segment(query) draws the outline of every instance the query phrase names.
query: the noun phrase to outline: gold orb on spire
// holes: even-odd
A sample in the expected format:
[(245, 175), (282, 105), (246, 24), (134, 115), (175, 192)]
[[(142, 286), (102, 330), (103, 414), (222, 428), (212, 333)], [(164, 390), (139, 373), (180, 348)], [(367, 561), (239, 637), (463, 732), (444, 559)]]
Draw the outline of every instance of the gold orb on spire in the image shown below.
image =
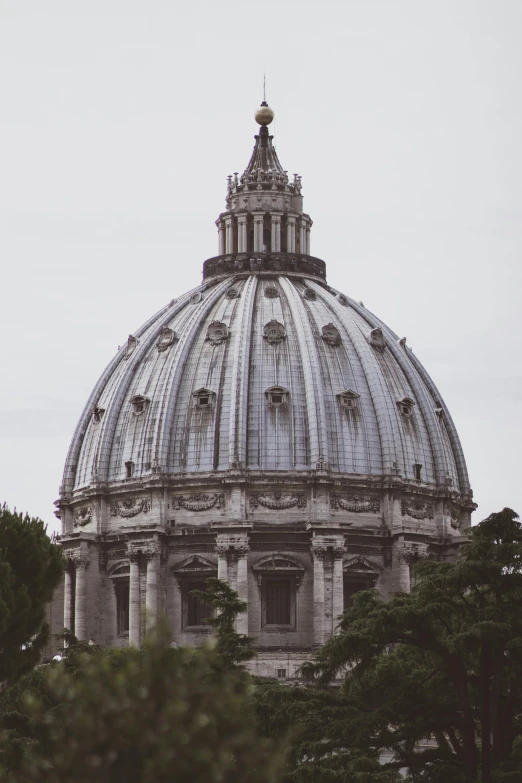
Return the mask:
[(263, 126), (269, 125), (273, 120), (275, 116), (274, 112), (268, 105), (264, 100), (257, 110), (255, 114), (255, 119), (257, 123)]

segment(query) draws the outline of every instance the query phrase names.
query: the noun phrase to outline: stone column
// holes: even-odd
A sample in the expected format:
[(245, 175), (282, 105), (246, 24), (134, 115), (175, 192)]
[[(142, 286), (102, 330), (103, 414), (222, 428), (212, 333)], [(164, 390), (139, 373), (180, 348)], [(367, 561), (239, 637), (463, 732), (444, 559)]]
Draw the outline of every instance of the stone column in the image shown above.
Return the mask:
[(217, 221), (218, 231), (218, 255), (222, 255), (225, 254), (225, 233), (224, 226), (222, 221)]
[(234, 225), (233, 227), (233, 217), (229, 216), (225, 218), (226, 231), (225, 244), (225, 254), (234, 253), (233, 242), (234, 237), (233, 234)]
[(129, 646), (140, 647), (140, 579), (139, 556), (137, 552), (133, 552), (129, 554), (130, 566), (129, 604)]
[[(248, 544), (241, 544), (235, 547), (238, 556), (237, 567), (237, 589), (238, 597), (243, 601), (248, 602), (248, 561), (247, 559), (249, 548)], [(248, 635), (248, 610), (238, 615), (236, 623), (236, 629), (237, 633)]]
[(73, 571), (73, 566), (71, 562), (67, 563), (64, 575), (64, 627), (73, 633), (74, 633), (73, 622), (73, 603), (72, 599), (73, 581), (74, 576)]
[(321, 646), (324, 642), (325, 610), (324, 564), (324, 560), (328, 547), (312, 544), (312, 552), (314, 568), (313, 573), (313, 640), (314, 646)]
[(159, 554), (156, 550), (146, 553), (147, 562), (146, 581), (146, 623), (148, 631), (153, 631), (157, 625), (158, 605), (158, 588), (159, 558)]
[(296, 247), (296, 236), (295, 232), (296, 226), (296, 220), (295, 216), (288, 215), (287, 218), (287, 252), (291, 253), (295, 253)]
[(272, 252), (281, 252), (281, 213), (271, 213), (271, 248)]
[(303, 217), (300, 222), (300, 254), (306, 254), (306, 222)]
[(229, 548), (229, 545), (218, 544), (216, 547), (216, 551), (218, 555), (218, 579), (228, 583), (228, 567), (227, 556)]
[(398, 575), (398, 588), (400, 592), (409, 593), (411, 588), (411, 575), (410, 568), (412, 561), (412, 557), (410, 552), (404, 549), (397, 551)]
[(86, 574), (89, 562), (86, 558), (82, 557), (78, 560), (76, 567), (75, 611), (75, 627), (74, 632), (79, 641), (84, 641), (87, 639), (86, 586)]
[(310, 256), (310, 238), (311, 228), (309, 223), (306, 227), (306, 254)]
[(254, 221), (254, 252), (263, 252), (263, 219), (264, 215), (257, 213), (253, 213)]
[(344, 546), (337, 546), (333, 548), (333, 574), (332, 597), (333, 634), (339, 633), (337, 628), (339, 620), (338, 619), (344, 609), (344, 585), (343, 562), (343, 558), (345, 551)]
[(238, 253), (243, 253), (247, 252), (247, 213), (237, 214), (238, 238)]

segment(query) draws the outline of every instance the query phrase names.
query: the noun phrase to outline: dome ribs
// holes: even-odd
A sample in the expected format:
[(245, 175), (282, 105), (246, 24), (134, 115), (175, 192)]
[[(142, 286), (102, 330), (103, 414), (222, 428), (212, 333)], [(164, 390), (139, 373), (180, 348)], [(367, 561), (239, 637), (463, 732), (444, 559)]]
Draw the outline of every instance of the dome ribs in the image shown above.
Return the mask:
[(316, 344), (310, 323), (308, 313), (301, 297), (289, 279), (285, 277), (279, 277), (278, 280), (288, 300), (295, 323), (303, 368), (307, 412), (308, 416), (310, 451), (310, 461), (313, 470), (319, 462), (328, 464), (329, 454), (326, 417), (323, 395), (319, 389), (319, 380), (317, 370), (319, 363)]
[(235, 340), (232, 371), (230, 413), (228, 439), (228, 464), (230, 468), (237, 469), (247, 466), (248, 399), (249, 395), (249, 371), (251, 350), (252, 330), (250, 326), (252, 322), (254, 303), (259, 279), (250, 276), (246, 281), (242, 291), (240, 302), (234, 321)]
[(434, 386), (430, 379), (430, 383), (425, 383), (427, 375), (423, 369), (424, 377), (418, 371), (417, 364), (411, 351), (406, 354), (399, 345), (395, 333), (372, 314), (355, 303), (351, 303), (354, 309), (374, 327), (382, 328), (383, 332), (389, 337), (387, 345), (395, 360), (404, 373), (417, 401), (427, 428), (434, 462), (436, 483), (440, 486), (446, 486), (446, 478), (449, 467), (447, 463), (444, 445), (440, 426), (435, 411), (435, 398), (433, 394)]

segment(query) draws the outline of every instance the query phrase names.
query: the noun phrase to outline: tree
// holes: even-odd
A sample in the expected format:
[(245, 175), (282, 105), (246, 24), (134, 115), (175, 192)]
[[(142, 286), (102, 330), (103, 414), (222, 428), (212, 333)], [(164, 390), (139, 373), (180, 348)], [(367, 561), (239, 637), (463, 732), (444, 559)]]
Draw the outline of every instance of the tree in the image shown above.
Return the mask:
[(241, 783), (275, 783), (280, 760), (279, 743), (261, 736), (255, 725), (250, 682), (240, 670), (231, 668), (210, 645), (200, 649), (172, 649), (165, 631), (161, 631), (139, 651), (133, 648), (110, 652), (97, 650), (75, 654), (75, 669), (67, 669), (64, 662), (48, 666), (44, 684), (38, 683), (38, 693), (26, 693), (24, 709), (29, 725), (24, 728), (25, 743), (22, 752), (16, 752), (6, 732), (0, 750), (0, 779), (14, 783), (128, 783)]
[(21, 513), (11, 512), (5, 504), (0, 509), (0, 682), (12, 681), (31, 669), (39, 660), (43, 648), (47, 642), (49, 630), (44, 620), (46, 605), (50, 600), (63, 575), (64, 563), (61, 548), (47, 536), (45, 524), (40, 520)]
[(397, 594), (386, 603), (375, 591), (360, 592), (342, 618), (339, 631), (302, 670), (311, 686), (291, 689), (264, 687), (259, 692), (259, 714), (265, 731), (270, 734), (293, 725), (288, 777), (289, 781), (359, 781), (356, 764), (375, 762), (385, 750), (393, 757), (382, 764), (371, 782), (402, 768), (414, 783), (521, 782), (522, 774), (522, 529), (516, 513), (506, 508), (470, 530), (470, 540), (455, 563), (426, 561), (417, 564), (412, 594)]

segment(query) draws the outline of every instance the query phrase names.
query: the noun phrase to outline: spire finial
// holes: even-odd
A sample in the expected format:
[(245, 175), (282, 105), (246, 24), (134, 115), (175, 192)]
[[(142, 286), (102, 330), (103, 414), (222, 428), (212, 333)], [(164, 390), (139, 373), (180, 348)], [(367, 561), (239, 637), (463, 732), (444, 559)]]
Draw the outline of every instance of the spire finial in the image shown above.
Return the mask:
[(266, 73), (264, 73), (263, 78), (263, 100), (260, 107), (256, 110), (255, 117), (256, 121), (262, 126), (266, 126), (270, 124), (273, 120), (275, 116), (274, 112), (268, 105), (266, 101)]

